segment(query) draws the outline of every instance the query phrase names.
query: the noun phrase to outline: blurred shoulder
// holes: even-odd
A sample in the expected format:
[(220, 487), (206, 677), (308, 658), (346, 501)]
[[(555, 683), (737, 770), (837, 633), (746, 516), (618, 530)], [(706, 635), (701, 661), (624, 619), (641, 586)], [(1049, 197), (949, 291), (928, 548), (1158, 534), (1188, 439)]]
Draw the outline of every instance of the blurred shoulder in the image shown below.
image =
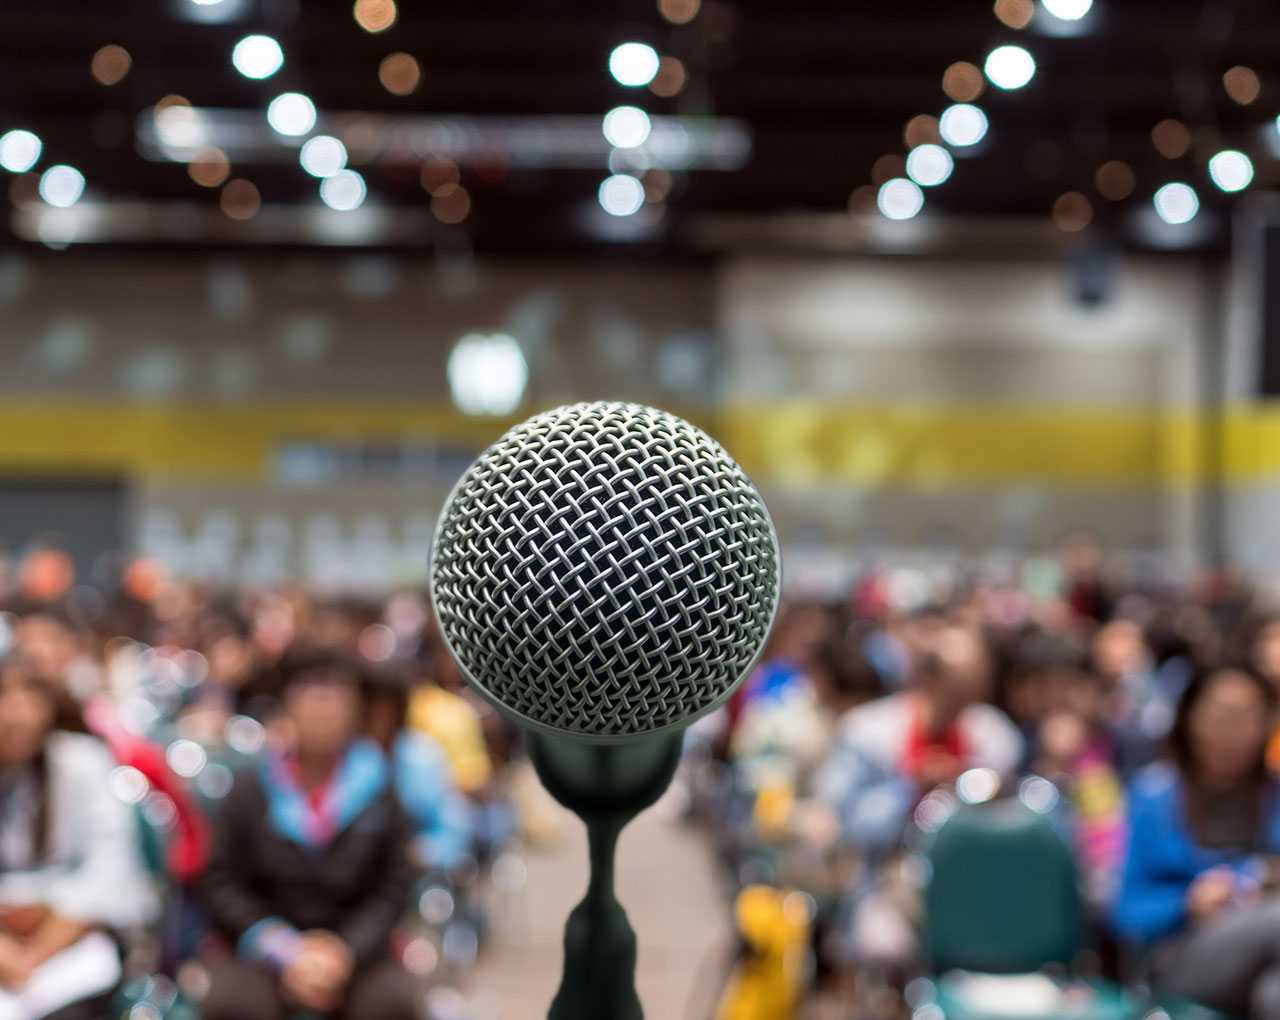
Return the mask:
[(57, 731), (49, 735), (46, 744), (46, 753), (52, 765), (60, 770), (80, 775), (107, 774), (117, 765), (107, 745), (98, 738), (88, 734), (63, 731)]
[(1171, 800), (1176, 794), (1180, 784), (1176, 768), (1170, 762), (1155, 762), (1139, 770), (1131, 781), (1129, 795), (1131, 803), (1136, 805), (1141, 803), (1154, 804)]

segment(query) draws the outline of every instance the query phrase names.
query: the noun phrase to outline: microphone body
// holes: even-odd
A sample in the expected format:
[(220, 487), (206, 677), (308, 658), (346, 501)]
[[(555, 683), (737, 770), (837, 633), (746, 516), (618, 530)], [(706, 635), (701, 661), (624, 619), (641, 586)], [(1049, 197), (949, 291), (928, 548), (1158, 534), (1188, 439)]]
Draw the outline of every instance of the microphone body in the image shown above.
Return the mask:
[(595, 402), (558, 408), (515, 427), (479, 457), (458, 482), (444, 507), (433, 544), (430, 577), (433, 605), (445, 643), (470, 684), (528, 732), (532, 764), (549, 793), (583, 820), (588, 832), (591, 872), (587, 892), (566, 923), (564, 976), (550, 1013), (551, 1020), (642, 1020), (642, 1009), (634, 988), (635, 936), (613, 889), (614, 850), (623, 827), (667, 789), (679, 761), (683, 728), (728, 700), (758, 659), (778, 608), (780, 568), (776, 534), (762, 499), (742, 470), (714, 440), (674, 415), (640, 405)]

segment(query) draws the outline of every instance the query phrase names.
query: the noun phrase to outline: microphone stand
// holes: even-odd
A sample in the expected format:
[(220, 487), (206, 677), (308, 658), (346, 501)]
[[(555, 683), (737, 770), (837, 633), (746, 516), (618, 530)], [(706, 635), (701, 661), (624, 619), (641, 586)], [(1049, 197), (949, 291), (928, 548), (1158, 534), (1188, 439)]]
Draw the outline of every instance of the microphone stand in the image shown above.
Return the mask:
[(682, 745), (682, 734), (645, 738), (629, 743), (596, 745), (529, 732), (528, 739), (531, 760), (542, 783), (555, 799), (585, 822), (589, 841), (590, 877), (585, 897), (568, 916), (564, 939), (564, 969), (561, 984), (550, 1008), (547, 1020), (643, 1020), (643, 1011), (635, 989), (636, 936), (614, 891), (615, 848), (621, 831), (637, 814), (655, 802), (668, 787), (678, 764)]

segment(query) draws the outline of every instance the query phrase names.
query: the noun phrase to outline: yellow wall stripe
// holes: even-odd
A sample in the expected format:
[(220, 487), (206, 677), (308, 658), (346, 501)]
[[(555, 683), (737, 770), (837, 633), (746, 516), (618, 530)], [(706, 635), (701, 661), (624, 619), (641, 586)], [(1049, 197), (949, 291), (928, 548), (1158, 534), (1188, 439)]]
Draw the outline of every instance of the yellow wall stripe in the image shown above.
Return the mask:
[[(845, 407), (797, 401), (729, 404), (712, 417), (697, 415), (698, 423), (711, 428), (754, 477), (784, 482), (943, 487), (952, 484), (1037, 482), (1063, 484), (1188, 485), (1208, 478), (1201, 420), (1192, 411), (1063, 407), (859, 405)], [(274, 449), (289, 440), (414, 439), (443, 441), (476, 448), (491, 441), (516, 419), (473, 419), (437, 405), (314, 402), (249, 405), (108, 403), (33, 400), (0, 402), (0, 470), (117, 472), (152, 479), (266, 479)], [(1226, 414), (1221, 454), (1227, 480), (1237, 484), (1280, 479), (1280, 405), (1234, 406)]]

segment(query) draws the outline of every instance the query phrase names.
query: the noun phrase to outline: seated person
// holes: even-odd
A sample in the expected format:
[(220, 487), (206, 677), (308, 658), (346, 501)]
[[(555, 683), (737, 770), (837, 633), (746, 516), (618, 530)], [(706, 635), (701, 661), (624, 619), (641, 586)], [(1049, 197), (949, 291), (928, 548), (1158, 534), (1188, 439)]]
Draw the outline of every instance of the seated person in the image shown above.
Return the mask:
[(283, 1017), (300, 1010), (325, 1015), (386, 1020), (417, 1017), (419, 996), (413, 979), (390, 958), (389, 935), (405, 909), (415, 872), (410, 860), (411, 826), (395, 794), (385, 756), (375, 742), (361, 738), (359, 669), (335, 653), (294, 649), (281, 663), (284, 746), (265, 751), (258, 767), (241, 771), (215, 822), (213, 850), (198, 892), (212, 924), (236, 946), (236, 957), (212, 968), (210, 991), (201, 1009), (205, 1020), (251, 1020)]
[(391, 764), (396, 791), (416, 831), (415, 845), (421, 862), (435, 870), (452, 871), (466, 859), (471, 835), (471, 806), (456, 788), (448, 761), (437, 743), (423, 732), (406, 728), (409, 694), (407, 682), (392, 670), (366, 670), (363, 678), (367, 734), (383, 749)]
[(1244, 669), (1219, 668), (1193, 679), (1179, 702), (1172, 734), (1173, 763), (1148, 766), (1135, 781), (1129, 795), (1127, 852), (1112, 916), (1119, 935), (1152, 948), (1154, 987), (1234, 1015), (1261, 1018), (1280, 1018), (1280, 898), (1268, 893), (1269, 860), (1280, 851), (1280, 787), (1268, 776), (1264, 758), (1276, 698), (1271, 686)]
[(0, 1019), (5, 1020), (75, 1020), (100, 1016), (122, 974), (119, 948), (110, 933), (145, 923), (155, 916), (158, 904), (138, 848), (138, 825), (132, 809), (112, 792), (110, 778), (115, 765), (106, 747), (88, 734), (68, 731), (79, 722), (54, 685), (40, 677), (28, 661), (12, 655), (0, 661)]

